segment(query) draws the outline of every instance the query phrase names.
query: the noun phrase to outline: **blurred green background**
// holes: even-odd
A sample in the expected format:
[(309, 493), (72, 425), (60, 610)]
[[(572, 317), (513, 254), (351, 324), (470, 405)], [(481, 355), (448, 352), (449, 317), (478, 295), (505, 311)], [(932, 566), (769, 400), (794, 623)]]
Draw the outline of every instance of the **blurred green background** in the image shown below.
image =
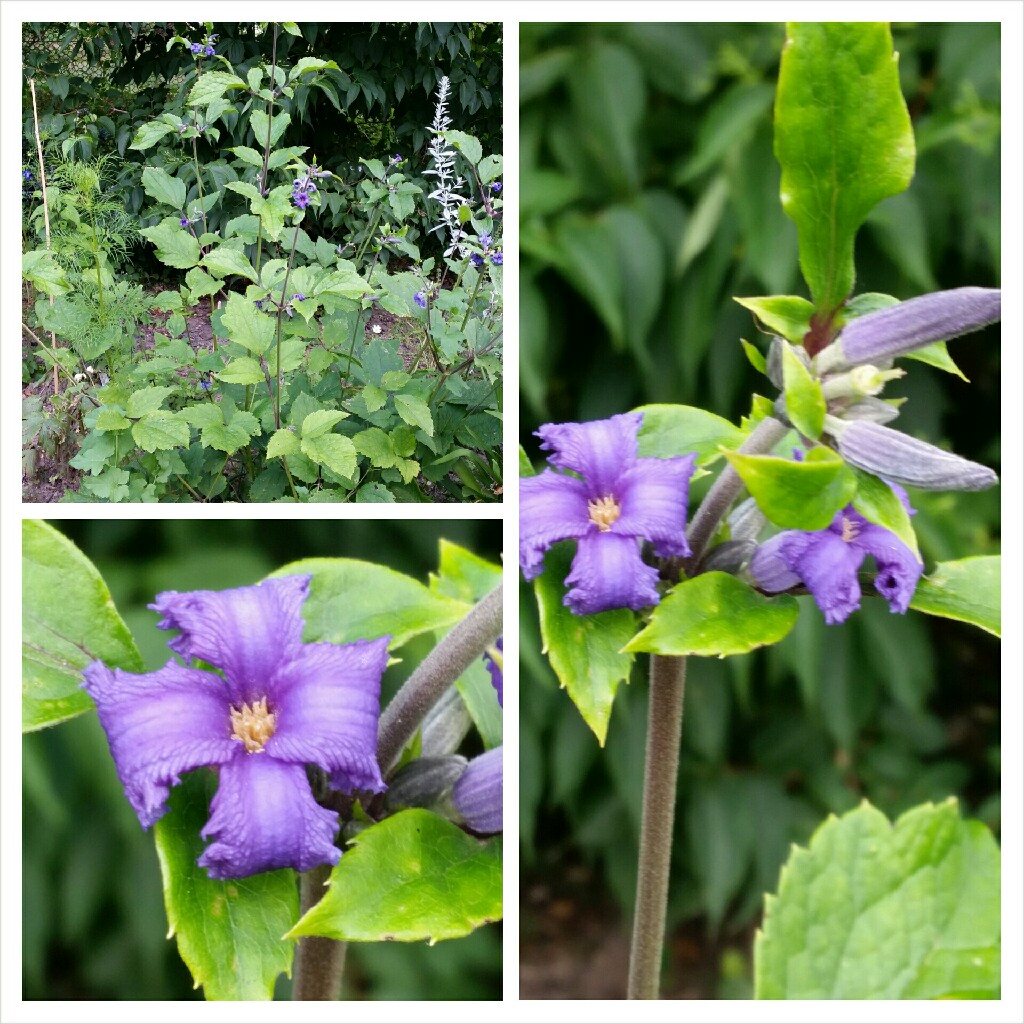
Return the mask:
[[(808, 293), (798, 271), (796, 231), (778, 203), (779, 170), (772, 151), (772, 105), (784, 30), (781, 24), (523, 24), (520, 29), (521, 319), (521, 440), (536, 465), (542, 462), (532, 431), (542, 422), (598, 419), (651, 401), (699, 405), (738, 422), (755, 391), (774, 397), (774, 389), (748, 365), (738, 340), (743, 336), (764, 350), (767, 340), (732, 296)], [(780, 646), (745, 658), (690, 660), (669, 921), (671, 937), (665, 995), (749, 995), (749, 951), (763, 893), (772, 890), (791, 841), (803, 842), (829, 812), (841, 812), (866, 797), (892, 816), (919, 802), (959, 795), (967, 812), (999, 828), (999, 644), (979, 629), (919, 615), (894, 616), (872, 598), (844, 626), (827, 628), (808, 597), (798, 627)], [(642, 672), (619, 691), (606, 749), (602, 752), (542, 658), (533, 594), (524, 585), (521, 604), (522, 996), (620, 996), (625, 976), (625, 946), (599, 932), (626, 936), (633, 902), (646, 701)], [(894, 24), (893, 37), (917, 142), (917, 168), (910, 190), (879, 205), (857, 238), (857, 292), (883, 291), (904, 299), (938, 288), (999, 285), (1000, 28), (999, 24)], [(897, 427), (999, 469), (999, 325), (949, 346), (971, 384), (915, 362), (887, 394), (908, 396)], [(913, 493), (916, 527), (928, 569), (938, 560), (999, 552), (999, 488), (979, 494)], [(693, 487), (694, 508), (712, 476)]]
[[(67, 723), (23, 737), (23, 947), (24, 999), (201, 999), (167, 932), (158, 863), (151, 835), (143, 831), (126, 801), (96, 715), (89, 713)], [(169, 659), (168, 633), (156, 629), (157, 614), (145, 608), (161, 590), (219, 589), (252, 584), (286, 563), (306, 557), (346, 557), (378, 562), (425, 582), (438, 566), (438, 543), (443, 537), (497, 563), (501, 555), (501, 522), (218, 520), (185, 520), (49, 521), (82, 549), (100, 570), (150, 669), (158, 668)], [(501, 925), (482, 928), (466, 938), (436, 944), (351, 944), (347, 960), (344, 997), (367, 999), (501, 999)], [(383, 698), (385, 702), (430, 648), (428, 637), (403, 648), (403, 661), (386, 672)], [(290, 981), (280, 979), (276, 998), (290, 997)]]

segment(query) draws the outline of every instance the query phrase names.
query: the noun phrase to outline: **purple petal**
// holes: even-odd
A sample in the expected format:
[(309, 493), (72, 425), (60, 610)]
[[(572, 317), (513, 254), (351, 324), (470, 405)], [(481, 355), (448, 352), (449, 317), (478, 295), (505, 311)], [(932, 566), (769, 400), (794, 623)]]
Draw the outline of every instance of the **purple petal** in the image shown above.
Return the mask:
[(620, 517), (611, 527), (611, 532), (643, 538), (654, 543), (656, 554), (660, 557), (687, 556), (691, 553), (686, 538), (686, 527), (689, 481), (693, 472), (696, 456), (692, 454), (664, 459), (639, 458), (625, 470), (618, 482), (618, 496), (621, 507)]
[(503, 771), (502, 747), (498, 746), (471, 760), (453, 788), (452, 795), (453, 804), (465, 823), (472, 831), (480, 833), (496, 833), (502, 831), (502, 793)]
[(520, 562), (525, 579), (532, 580), (542, 572), (544, 553), (551, 544), (562, 540), (579, 538), (596, 528), (589, 518), (586, 485), (580, 480), (547, 469), (537, 476), (520, 479)]
[(750, 561), (749, 571), (757, 586), (766, 593), (778, 593), (801, 584), (801, 578), (793, 572), (787, 561), (783, 559), (780, 553), (781, 548), (791, 534), (798, 531), (786, 531), (770, 538), (759, 546)]
[(547, 460), (555, 467), (577, 471), (583, 476), (587, 484), (589, 498), (615, 495), (615, 486), (623, 470), (636, 459), (637, 451), (637, 437), (642, 421), (642, 413), (628, 413), (614, 416), (608, 419), (581, 423), (548, 424), (541, 426), (536, 433), (543, 441), (542, 447), (551, 453)]
[(181, 630), (181, 635), (167, 643), (170, 648), (188, 659), (199, 658), (223, 670), (236, 703), (248, 703), (266, 696), (268, 683), (278, 666), (301, 646), (303, 625), (301, 609), (309, 588), (310, 576), (292, 576), (266, 580), (257, 585), (220, 591), (162, 592), (150, 607), (164, 616), (159, 628)]
[(196, 861), (214, 879), (238, 878), (288, 866), (302, 872), (321, 864), (336, 864), (342, 855), (333, 842), (338, 826), (337, 814), (319, 806), (313, 798), (305, 770), (302, 766), (277, 761), (266, 752), (249, 754), (241, 751), (220, 769), (218, 789), (211, 803), (211, 816), (200, 835), (215, 840)]
[(322, 643), (305, 645), (279, 667), (267, 694), (276, 719), (276, 731), (266, 744), (267, 755), (280, 760), (300, 764), (310, 763), (343, 775), (348, 790), (362, 789), (377, 792), (384, 790), (376, 755), (381, 680), (387, 661), (389, 636), (373, 640), (340, 645)]
[(861, 594), (857, 573), (865, 554), (852, 543), (845, 541), (830, 530), (808, 533), (791, 530), (779, 546), (780, 555), (800, 577), (823, 613), (827, 624), (841, 623), (859, 606)]
[(484, 662), (490, 673), (492, 684), (496, 691), (499, 702), (499, 706), (503, 706), (503, 666), (499, 659), (503, 651), (503, 637), (499, 637), (495, 644), (499, 657), (498, 661), (488, 650), (484, 655)]
[(148, 828), (167, 811), (166, 801), (171, 787), (179, 782), (180, 773), (205, 765), (223, 764), (233, 757), (241, 745), (232, 739), (228, 689), (222, 679), (208, 672), (185, 668), (172, 661), (156, 672), (140, 675), (109, 669), (97, 660), (84, 669), (84, 688), (96, 703), (99, 719), (106, 733), (118, 773), (128, 799), (144, 828)]
[(579, 539), (570, 574), (564, 581), (569, 588), (562, 602), (576, 614), (585, 615), (620, 608), (640, 609), (658, 603), (660, 598), (655, 586), (658, 579), (658, 571), (642, 561), (639, 540), (609, 532), (596, 532)]
[(852, 543), (874, 557), (878, 571), (874, 581), (875, 588), (889, 603), (891, 611), (901, 613), (906, 612), (924, 568), (908, 547), (893, 532), (874, 524), (866, 524)]

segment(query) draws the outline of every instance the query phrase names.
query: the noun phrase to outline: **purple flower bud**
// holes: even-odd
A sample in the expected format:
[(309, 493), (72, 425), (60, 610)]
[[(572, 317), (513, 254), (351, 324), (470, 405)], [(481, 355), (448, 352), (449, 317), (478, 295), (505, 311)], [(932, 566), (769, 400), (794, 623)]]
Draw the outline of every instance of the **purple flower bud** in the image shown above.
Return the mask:
[(27, 181), (33, 180), (33, 176), (31, 170), (24, 169), (22, 173), (23, 173), (23, 179)]
[(838, 451), (849, 464), (894, 482), (927, 490), (956, 490), (973, 491), (985, 489), (997, 483), (999, 478), (991, 469), (869, 420), (843, 421), (826, 415), (826, 431), (833, 435)]
[(498, 746), (471, 760), (463, 774), (455, 784), (452, 795), (454, 806), (470, 829), (479, 833), (494, 833), (502, 831), (502, 747)]
[(491, 245), (493, 238), (491, 234), (487, 232), (482, 232), (479, 236), (479, 243), (483, 246), (485, 250)]
[(426, 309), (427, 305), (427, 297), (425, 291), (419, 291), (414, 294), (414, 302), (421, 308)]
[(470, 256), (470, 260), (475, 267), (482, 267), (484, 264), (484, 260), (482, 256), (476, 253), (472, 253)]
[(298, 292), (292, 294), (291, 299), (293, 301), (301, 301), (306, 299), (304, 293)]
[(202, 44), (198, 43), (190, 43), (190, 49), (193, 54), (196, 55), (200, 54), (203, 50)]
[(498, 266), (503, 266), (503, 254), (499, 251), (491, 254), (491, 261), (493, 265)]
[(497, 693), (500, 706), (503, 702), (503, 637), (499, 637), (494, 648), (485, 652), (484, 661), (491, 675), (493, 685)]
[(205, 56), (215, 56), (215, 50), (213, 46), (207, 45), (204, 50)]
[(499, 180), (491, 184), (491, 190), (493, 194), (498, 195), (502, 190), (502, 184)]
[(182, 216), (179, 221), (181, 227), (185, 229), (189, 227), (191, 222), (186, 216)]
[(932, 342), (948, 339), (977, 330), (1001, 319), (1001, 290), (965, 287), (920, 296), (863, 316), (848, 323), (834, 343), (819, 354), (817, 367), (820, 374), (846, 366), (869, 362), (878, 363), (910, 352)]

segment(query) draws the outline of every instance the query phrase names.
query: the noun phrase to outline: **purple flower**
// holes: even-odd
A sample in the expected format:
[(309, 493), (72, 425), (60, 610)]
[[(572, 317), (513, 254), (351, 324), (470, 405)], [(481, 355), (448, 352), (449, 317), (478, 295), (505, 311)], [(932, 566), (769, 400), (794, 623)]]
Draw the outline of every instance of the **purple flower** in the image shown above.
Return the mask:
[(187, 229), (190, 226), (191, 222), (186, 216), (182, 216), (179, 220), (180, 225), (183, 229)]
[(503, 638), (499, 637), (495, 645), (495, 649), (489, 650), (484, 654), (484, 661), (491, 675), (492, 683), (497, 693), (500, 706), (503, 702), (503, 666), (502, 662), (503, 644)]
[(396, 153), (391, 161), (392, 164), (397, 165), (403, 162), (403, 158), (404, 159), (400, 153)]
[(302, 292), (292, 293), (291, 300), (294, 301), (301, 301), (305, 300), (306, 296)]
[(575, 614), (589, 614), (617, 608), (639, 609), (659, 602), (657, 569), (646, 564), (641, 557), (641, 540), (649, 540), (659, 558), (690, 555), (685, 533), (689, 483), (696, 457), (692, 454), (664, 459), (638, 457), (638, 436), (643, 414), (630, 413), (587, 423), (546, 424), (537, 431), (554, 467), (579, 473), (579, 477), (546, 469), (541, 474), (520, 480), (520, 562), (525, 578), (530, 581), (541, 573), (544, 553), (555, 542), (574, 538), (577, 542), (564, 602)]
[(491, 254), (491, 261), (493, 265), (498, 266), (503, 266), (503, 257), (502, 252), (498, 251)]
[(498, 195), (502, 190), (502, 184), (500, 181), (496, 181), (491, 184), (491, 190), (493, 194)]
[[(236, 878), (283, 867), (304, 871), (322, 863), (336, 864), (341, 854), (334, 844), (338, 816), (314, 801), (304, 766), (314, 763), (331, 774), (331, 785), (344, 791), (384, 789), (376, 757), (380, 682), (387, 660), (388, 637), (342, 644), (302, 643), (302, 606), (309, 590), (310, 576), (290, 576), (228, 591), (162, 592), (150, 607), (163, 615), (159, 628), (181, 630), (167, 645), (186, 660), (185, 667), (172, 660), (155, 673), (133, 674), (94, 662), (84, 670), (84, 687), (94, 701), (127, 797), (145, 829), (167, 813), (167, 795), (181, 773), (205, 766), (217, 766), (219, 783), (202, 836), (214, 840), (197, 861), (214, 879)], [(222, 676), (186, 666), (196, 658), (222, 670)]]
[[(776, 593), (804, 583), (829, 624), (841, 623), (859, 607), (861, 594), (857, 573), (868, 554), (874, 557), (877, 569), (874, 587), (888, 601), (892, 612), (905, 613), (923, 570), (923, 565), (906, 545), (890, 530), (867, 521), (850, 504), (835, 516), (828, 528), (818, 531), (786, 530), (759, 546), (750, 562), (749, 571), (757, 586), (768, 593)], [(909, 512), (913, 514), (905, 492), (897, 485), (890, 485)]]
[(300, 209), (304, 209), (308, 207), (310, 203), (309, 195), (304, 191), (295, 190), (292, 194), (292, 198), (295, 205)]
[(199, 55), (203, 50), (203, 45), (200, 43), (192, 43), (188, 45), (193, 55)]
[(487, 232), (482, 232), (478, 239), (481, 246), (487, 251), (493, 240), (493, 236)]
[(453, 804), (466, 826), (474, 832), (488, 834), (502, 831), (502, 786), (503, 778), (502, 761), (502, 747), (498, 746), (472, 759), (454, 786), (452, 793)]
[(481, 255), (473, 252), (470, 256), (471, 263), (476, 267), (482, 267), (484, 264), (484, 259)]
[(215, 50), (213, 46), (207, 45), (204, 49), (204, 54), (207, 56), (215, 56)]
[(23, 169), (23, 179), (27, 181), (33, 180), (33, 176), (31, 171), (27, 169)]
[(419, 291), (414, 294), (414, 302), (421, 308), (426, 309), (427, 305), (427, 297), (425, 291)]
[(205, 391), (211, 390), (211, 381), (207, 379), (203, 379), (200, 383), (201, 388)]

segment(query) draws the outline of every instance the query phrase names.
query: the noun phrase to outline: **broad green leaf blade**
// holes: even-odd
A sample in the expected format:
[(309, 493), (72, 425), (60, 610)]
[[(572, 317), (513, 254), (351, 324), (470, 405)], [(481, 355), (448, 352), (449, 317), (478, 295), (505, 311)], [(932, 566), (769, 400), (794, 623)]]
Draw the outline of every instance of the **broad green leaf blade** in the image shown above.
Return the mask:
[(175, 413), (162, 410), (145, 415), (133, 425), (131, 432), (136, 443), (147, 452), (152, 452), (188, 446), (190, 438), (189, 424)]
[(820, 447), (812, 450), (802, 462), (771, 456), (758, 456), (726, 451), (726, 456), (768, 519), (780, 527), (807, 530), (819, 530), (827, 527), (836, 513), (850, 501), (857, 487), (856, 479), (840, 457), (830, 449)]
[(207, 1000), (271, 1000), (277, 976), (284, 971), (290, 974), (294, 946), (282, 938), (299, 916), (297, 875), (290, 868), (232, 880), (214, 881), (195, 863), (206, 845), (199, 835), (209, 817), (209, 801), (216, 787), (215, 774), (205, 769), (190, 773), (170, 794), (168, 812), (155, 826), (155, 843), (160, 864), (170, 936), (176, 936), (179, 953), (192, 974), (196, 988), (201, 985)]
[(137, 419), (149, 413), (157, 411), (168, 396), (178, 390), (173, 387), (154, 387), (141, 388), (133, 393), (129, 397), (124, 413), (129, 417)]
[(413, 578), (376, 564), (357, 560), (318, 558), (290, 563), (274, 573), (274, 577), (312, 573), (310, 593), (303, 607), (306, 642), (346, 643), (358, 639), (371, 639), (386, 635), (391, 636), (391, 649), (399, 647), (412, 638), (425, 632), (448, 629), (463, 618), (472, 606), (434, 593)]
[(254, 355), (262, 355), (271, 345), (275, 336), (275, 323), (271, 317), (257, 309), (252, 301), (233, 291), (228, 299), (222, 319), (222, 323), (232, 341), (242, 345)]
[(735, 298), (736, 302), (753, 312), (758, 321), (770, 332), (780, 335), (792, 343), (800, 344), (810, 328), (811, 321), (814, 311), (813, 304), (804, 298), (796, 296), (769, 296), (765, 297)]
[(243, 80), (228, 72), (214, 70), (205, 72), (198, 77), (190, 92), (186, 102), (186, 106), (207, 105), (221, 98), (227, 90), (244, 89), (248, 86)]
[(249, 385), (264, 383), (267, 377), (256, 360), (248, 357), (244, 357), (232, 360), (220, 371), (215, 374), (217, 378), (226, 383)]
[(892, 531), (921, 560), (915, 532), (909, 514), (891, 487), (878, 477), (849, 466), (857, 479), (857, 490), (852, 499), (853, 507), (870, 522), (884, 527)]
[(331, 433), (309, 438), (303, 437), (300, 442), (301, 452), (314, 462), (323, 465), (341, 477), (352, 478), (355, 474), (357, 459), (356, 450), (351, 438)]
[(326, 895), (288, 933), (289, 939), (314, 934), (345, 941), (424, 941), (430, 943), (465, 936), (481, 925), (502, 919), (502, 863), (500, 838), (483, 844), (446, 820), (420, 808), (401, 812), (361, 832), (333, 869)]
[(63, 295), (70, 290), (63, 271), (53, 254), (45, 249), (24, 252), (22, 258), (22, 276), (38, 290), (51, 295)]
[(705, 410), (688, 406), (664, 404), (640, 406), (633, 411), (644, 415), (638, 438), (639, 456), (665, 458), (696, 452), (700, 464), (720, 456), (720, 447), (738, 448), (746, 438), (746, 434), (727, 420)]
[(626, 645), (625, 650), (666, 655), (726, 656), (746, 653), (758, 647), (778, 642), (790, 632), (798, 617), (799, 605), (795, 598), (785, 595), (768, 599), (736, 577), (720, 572), (710, 572), (679, 583), (654, 610), (648, 625)]
[(187, 231), (183, 229), (176, 218), (168, 218), (152, 227), (142, 229), (140, 233), (155, 245), (157, 258), (167, 265), (179, 269), (190, 269), (198, 263), (200, 256), (200, 247), (196, 239)]
[(144, 665), (130, 633), (115, 608), (109, 591), (98, 571), (79, 549), (45, 522), (25, 519), (22, 525), (22, 652), (22, 730), (31, 731), (67, 720), (93, 707), (92, 701), (81, 687), (81, 670), (95, 660), (133, 672), (143, 672)]
[(236, 275), (244, 277), (255, 283), (258, 281), (257, 274), (243, 253), (226, 245), (221, 245), (209, 252), (201, 261), (203, 266), (219, 277), (223, 278), (229, 275)]
[(972, 557), (937, 564), (933, 572), (920, 580), (909, 607), (930, 614), (973, 624), (997, 636), (1001, 635), (1000, 615), (1001, 555)]
[(502, 582), (502, 566), (482, 558), (471, 551), (442, 537), (440, 545), (438, 573), (430, 573), (429, 586), (432, 592), (474, 605)]
[(186, 200), (186, 187), (184, 181), (173, 177), (162, 168), (156, 167), (145, 167), (141, 179), (146, 194), (157, 201), (165, 204), (176, 210), (182, 211)]
[(814, 834), (807, 849), (795, 849), (781, 873), (778, 896), (767, 896), (765, 921), (755, 940), (755, 997), (762, 999), (891, 999), (1000, 998), (1000, 853), (992, 835), (982, 823), (960, 820), (955, 799), (939, 805), (923, 804), (908, 811), (893, 824), (867, 802), (839, 818), (831, 817)]
[(553, 670), (602, 746), (605, 740), (615, 694), (620, 683), (628, 679), (633, 660), (633, 654), (623, 653), (623, 649), (635, 632), (637, 616), (629, 610), (615, 610), (588, 616), (577, 616), (562, 603), (566, 590), (563, 581), (569, 573), (574, 544), (568, 542), (551, 546), (545, 558), (546, 570), (533, 584), (539, 610), (543, 645)]
[(820, 437), (824, 424), (826, 404), (819, 381), (813, 377), (795, 353), (793, 346), (784, 343), (781, 347), (785, 403), (787, 415), (790, 421), (804, 436), (816, 440)]
[(128, 148), (143, 151), (150, 148), (166, 135), (175, 130), (174, 125), (159, 121), (153, 121), (142, 125), (136, 133), (131, 144)]
[(336, 424), (349, 415), (347, 412), (335, 410), (317, 410), (304, 417), (301, 426), (301, 435), (303, 439), (312, 439), (323, 435), (331, 431)]
[(411, 426), (420, 428), (429, 436), (433, 436), (434, 428), (433, 421), (429, 407), (425, 401), (412, 395), (396, 394), (394, 400), (396, 410), (403, 420)]
[(797, 224), (801, 268), (819, 313), (831, 314), (851, 292), (854, 282), (854, 236), (870, 211), (883, 199), (906, 190), (914, 171), (915, 147), (909, 115), (900, 90), (897, 61), (887, 23), (789, 23), (781, 64), (775, 110), (775, 154), (782, 168), (781, 197), (784, 210)]

